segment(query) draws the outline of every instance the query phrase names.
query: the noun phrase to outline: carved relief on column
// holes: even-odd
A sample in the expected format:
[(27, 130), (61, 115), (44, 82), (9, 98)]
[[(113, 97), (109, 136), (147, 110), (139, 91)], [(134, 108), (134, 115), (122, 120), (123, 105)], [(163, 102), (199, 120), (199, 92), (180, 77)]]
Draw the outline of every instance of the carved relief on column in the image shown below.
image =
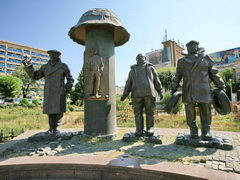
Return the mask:
[(105, 99), (109, 96), (108, 95), (105, 91), (104, 93), (104, 85), (105, 85), (104, 81), (104, 77), (106, 73), (105, 63), (107, 59), (108, 58), (100, 56), (97, 48), (89, 48), (85, 50), (84, 55), (84, 70), (85, 80), (84, 84), (85, 88), (85, 98), (92, 99), (96, 99), (98, 100)]

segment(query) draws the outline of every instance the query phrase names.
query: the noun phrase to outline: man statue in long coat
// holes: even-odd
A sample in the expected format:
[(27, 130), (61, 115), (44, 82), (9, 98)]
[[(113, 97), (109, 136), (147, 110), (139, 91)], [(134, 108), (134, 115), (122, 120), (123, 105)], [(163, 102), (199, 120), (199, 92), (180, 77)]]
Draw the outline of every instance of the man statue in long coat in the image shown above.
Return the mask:
[(128, 96), (131, 91), (132, 102), (132, 106), (134, 111), (136, 128), (135, 136), (143, 136), (144, 132), (144, 124), (143, 113), (145, 108), (146, 116), (146, 132), (145, 132), (147, 136), (154, 136), (154, 118), (155, 102), (155, 98), (159, 95), (162, 99), (162, 86), (155, 69), (152, 64), (146, 62), (146, 57), (142, 54), (138, 54), (136, 58), (138, 64), (132, 65), (129, 73), (121, 100), (122, 102)]
[(213, 100), (210, 85), (210, 80), (220, 89), (224, 90), (225, 88), (224, 82), (221, 80), (218, 74), (218, 70), (213, 67), (214, 62), (208, 55), (204, 55), (204, 51), (203, 48), (199, 48), (199, 42), (193, 40), (186, 44), (188, 53), (186, 56), (178, 60), (176, 73), (173, 79), (172, 86), (172, 94), (178, 90), (179, 84), (183, 78), (182, 93), (183, 93), (182, 100), (185, 105), (187, 123), (190, 129), (190, 137), (194, 139), (198, 139), (198, 128), (196, 122), (196, 114), (195, 107), (199, 106), (201, 125), (201, 135), (203, 140), (211, 140), (212, 136), (210, 132), (211, 118), (211, 104)]
[[(63, 117), (63, 112), (66, 112), (66, 93), (70, 92), (73, 84), (74, 80), (67, 65), (61, 62), (60, 57), (61, 53), (56, 50), (50, 50), (46, 52), (50, 55), (50, 59), (48, 63), (41, 66), (40, 70), (34, 70), (33, 66), (31, 63), (31, 59), (27, 59), (27, 56), (23, 61), (25, 68), (25, 70), (32, 79), (38, 80), (44, 77), (45, 79), (44, 92), (43, 113), (48, 115), (49, 123), (49, 129), (46, 133), (57, 133), (58, 131), (57, 129), (59, 120)], [(66, 85), (64, 82), (66, 77), (67, 80)]]

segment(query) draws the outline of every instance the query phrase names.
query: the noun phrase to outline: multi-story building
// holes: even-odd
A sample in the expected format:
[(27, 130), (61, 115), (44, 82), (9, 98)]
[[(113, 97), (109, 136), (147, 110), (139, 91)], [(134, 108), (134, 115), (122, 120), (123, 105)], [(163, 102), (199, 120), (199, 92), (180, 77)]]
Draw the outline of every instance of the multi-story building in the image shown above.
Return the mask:
[[(14, 43), (6, 41), (0, 40), (0, 75), (5, 75), (13, 73), (18, 66), (21, 66), (23, 58), (23, 56), (27, 55), (31, 56), (33, 66), (40, 66), (47, 63), (49, 59), (49, 57), (47, 53), (47, 51), (27, 46)], [(43, 88), (44, 84), (44, 80), (38, 80), (37, 83), (41, 89)]]
[(164, 48), (160, 49), (146, 53), (146, 57), (147, 61), (153, 64), (156, 69), (164, 67), (176, 67), (177, 63), (177, 60), (183, 57), (182, 52), (184, 49), (183, 45), (180, 45), (180, 43), (177, 43), (173, 40), (167, 40), (163, 42), (162, 41), (163, 47)]

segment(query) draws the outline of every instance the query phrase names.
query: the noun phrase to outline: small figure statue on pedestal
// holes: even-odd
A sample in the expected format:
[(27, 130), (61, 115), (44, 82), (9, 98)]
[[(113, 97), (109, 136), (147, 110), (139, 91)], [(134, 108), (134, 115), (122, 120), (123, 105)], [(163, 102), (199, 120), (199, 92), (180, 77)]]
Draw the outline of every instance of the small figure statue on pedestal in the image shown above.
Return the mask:
[(104, 65), (102, 57), (98, 55), (97, 49), (93, 49), (93, 57), (92, 55), (89, 59), (89, 83), (91, 91), (90, 97), (94, 97), (98, 98), (101, 97), (100, 92), (100, 88), (101, 78), (104, 67)]

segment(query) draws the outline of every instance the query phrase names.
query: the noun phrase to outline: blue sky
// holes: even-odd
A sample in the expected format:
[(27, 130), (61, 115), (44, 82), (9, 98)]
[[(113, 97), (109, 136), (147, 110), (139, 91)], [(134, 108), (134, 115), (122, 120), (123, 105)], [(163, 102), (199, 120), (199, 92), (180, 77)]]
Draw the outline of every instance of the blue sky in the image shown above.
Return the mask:
[(135, 63), (135, 58), (138, 53), (146, 53), (156, 49), (162, 48), (162, 41), (166, 28), (168, 33), (168, 38), (178, 40), (184, 44), (193, 39), (199, 41), (201, 46), (205, 48), (207, 53), (238, 47), (240, 46), (240, 15), (239, 10), (240, 4), (240, 0), (1, 0), (0, 5), (1, 18), (0, 35), (0, 39), (46, 50), (52, 49), (56, 49), (62, 52), (62, 61), (68, 64), (74, 77), (77, 78), (78, 74), (82, 67), (84, 46), (79, 45), (71, 40), (68, 35), (70, 28), (77, 23), (83, 13), (94, 8), (106, 8), (118, 15), (127, 31), (131, 34), (130, 39), (125, 45), (115, 48), (116, 74), (116, 85), (124, 85), (131, 65)]

